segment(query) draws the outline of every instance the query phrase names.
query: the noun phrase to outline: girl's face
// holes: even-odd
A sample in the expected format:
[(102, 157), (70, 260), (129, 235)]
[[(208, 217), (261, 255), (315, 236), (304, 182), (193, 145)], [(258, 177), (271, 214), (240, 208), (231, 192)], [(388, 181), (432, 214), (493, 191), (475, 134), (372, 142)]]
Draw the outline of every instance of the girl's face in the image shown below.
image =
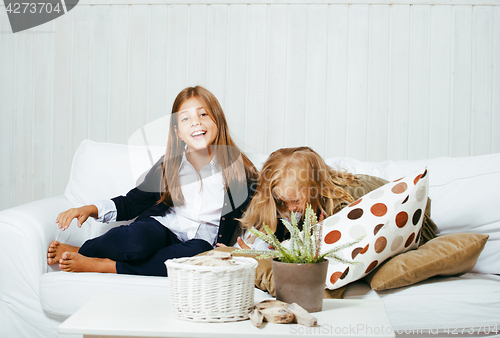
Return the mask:
[(192, 97), (182, 103), (177, 114), (177, 125), (175, 128), (177, 135), (181, 140), (185, 142), (190, 152), (205, 149), (213, 143), (216, 138), (218, 131), (217, 126), (203, 106), (196, 97)]
[(300, 212), (298, 213), (304, 214), (306, 209), (307, 197), (303, 189), (300, 189), (297, 185), (290, 182), (284, 182), (279, 185), (273, 189), (274, 194), (277, 198), (277, 202), (285, 205), (289, 211)]

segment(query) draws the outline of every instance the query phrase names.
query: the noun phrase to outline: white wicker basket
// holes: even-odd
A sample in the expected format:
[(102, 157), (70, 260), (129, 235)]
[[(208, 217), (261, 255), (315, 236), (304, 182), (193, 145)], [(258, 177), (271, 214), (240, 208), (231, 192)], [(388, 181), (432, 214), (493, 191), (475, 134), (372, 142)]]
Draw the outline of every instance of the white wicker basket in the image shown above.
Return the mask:
[(171, 259), (165, 262), (168, 272), (173, 315), (180, 319), (202, 322), (228, 322), (248, 319), (248, 313), (254, 305), (254, 284), (257, 262), (254, 258), (238, 257), (232, 257), (236, 264), (229, 266), (217, 266), (213, 267), (188, 264), (183, 264), (188, 258)]

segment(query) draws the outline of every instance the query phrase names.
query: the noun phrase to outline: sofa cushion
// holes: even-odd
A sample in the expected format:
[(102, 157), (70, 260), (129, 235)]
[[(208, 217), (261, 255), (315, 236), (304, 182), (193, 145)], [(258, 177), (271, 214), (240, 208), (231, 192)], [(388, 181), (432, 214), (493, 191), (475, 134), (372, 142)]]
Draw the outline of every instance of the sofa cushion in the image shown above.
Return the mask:
[[(91, 299), (103, 295), (170, 295), (168, 278), (161, 277), (110, 274), (94, 273), (80, 273), (52, 272), (43, 274), (40, 280), (40, 300), (43, 310), (50, 315), (62, 318), (69, 317)], [(269, 294), (256, 289), (254, 296), (255, 300), (262, 300), (272, 298)]]
[(478, 257), (482, 251), (489, 236), (480, 234), (459, 233), (440, 236), (426, 243), (415, 250), (403, 253), (385, 262), (371, 274), (366, 277), (372, 289), (381, 290), (396, 288), (413, 284), (434, 276), (451, 276), (465, 273), (471, 270), (476, 263)]
[(125, 194), (130, 190), (135, 187), (143, 173), (150, 169), (155, 162), (164, 154), (165, 148), (159, 147), (139, 147), (108, 143), (99, 143), (88, 140), (83, 140), (76, 152), (73, 161), (69, 181), (65, 191), (66, 198), (75, 205), (79, 206), (91, 203), (96, 200), (112, 198), (116, 196)]
[(461, 232), (479, 233), (490, 236), (472, 272), (500, 274), (500, 251), (496, 248), (500, 247), (500, 192), (498, 185), (500, 181), (500, 153), (486, 155), (452, 158), (446, 157), (427, 160), (403, 161), (364, 162), (349, 158), (335, 157), (326, 159), (327, 164), (345, 169), (354, 173), (371, 175), (393, 180), (427, 165), (431, 174), (429, 178), (429, 196), (432, 202), (431, 207), (431, 218), (437, 224), (439, 235)]
[[(371, 272), (379, 265), (387, 259), (402, 252), (417, 248), (419, 242), (427, 200), (428, 186), (428, 170), (424, 168), (398, 180), (389, 183), (367, 194), (324, 221), (323, 230), (323, 242), (322, 253), (327, 252), (338, 247), (342, 249), (335, 253), (340, 259), (356, 262), (352, 265), (330, 258), (325, 286), (329, 289), (336, 289), (363, 277)], [(364, 235), (363, 240), (353, 246), (342, 248), (345, 244), (356, 240)]]
[(109, 294), (161, 295), (169, 295), (168, 278), (160, 277), (139, 276), (95, 273), (82, 273), (52, 272), (42, 275), (40, 282), (40, 301), (43, 309), (48, 313), (59, 316), (70, 316), (94, 296)]
[[(398, 337), (403, 334), (407, 337), (451, 337), (460, 333), (463, 328), (468, 329), (475, 327), (475, 336), (485, 336), (485, 330), (500, 329), (500, 276), (490, 274), (486, 275), (471, 273), (467, 273), (457, 277), (434, 277), (410, 286), (387, 290), (379, 291), (372, 290), (365, 281), (358, 281), (349, 285), (344, 295), (344, 299), (381, 299), (384, 303), (392, 327)], [(460, 328), (459, 332), (453, 330)]]

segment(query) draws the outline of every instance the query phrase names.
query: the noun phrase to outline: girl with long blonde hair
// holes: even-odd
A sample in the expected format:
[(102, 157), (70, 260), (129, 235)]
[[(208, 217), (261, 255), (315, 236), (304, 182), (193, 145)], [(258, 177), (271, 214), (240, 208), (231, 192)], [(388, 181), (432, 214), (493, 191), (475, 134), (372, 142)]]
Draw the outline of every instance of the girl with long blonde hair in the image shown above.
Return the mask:
[[(280, 241), (286, 239), (285, 228), (282, 224), (281, 218), (289, 219), (292, 211), (299, 217), (304, 213), (307, 203), (319, 214), (328, 217), (338, 212), (348, 205), (367, 193), (387, 183), (387, 181), (380, 178), (366, 175), (355, 175), (342, 170), (335, 170), (329, 166), (325, 162), (315, 151), (308, 147), (296, 147), (294, 148), (282, 148), (272, 153), (266, 161), (259, 176), (256, 192), (241, 220), (242, 226), (247, 229), (254, 227), (258, 230), (263, 231), (263, 224), (268, 225), (275, 233)], [(428, 204), (424, 223), (421, 243), (434, 237), (435, 224), (429, 219), (430, 209)], [(266, 244), (253, 236), (247, 233), (244, 241), (239, 237), (238, 242), (239, 246), (245, 248), (253, 247), (257, 249), (264, 249)]]
[(87, 241), (79, 248), (54, 241), (48, 247), (47, 264), (58, 264), (64, 272), (102, 272), (128, 274), (167, 276), (164, 262), (168, 259), (190, 256), (213, 249), (219, 243), (228, 245), (238, 229), (237, 218), (241, 217), (252, 197), (257, 173), (253, 164), (238, 148), (232, 140), (222, 108), (214, 95), (202, 86), (184, 88), (178, 95), (173, 104), (166, 153), (150, 170), (140, 185), (122, 196), (77, 208), (73, 208), (59, 214), (56, 220), (60, 229), (65, 230), (76, 217), (80, 228), (89, 216), (103, 222), (109, 222), (135, 219), (133, 223), (113, 228), (101, 236)]

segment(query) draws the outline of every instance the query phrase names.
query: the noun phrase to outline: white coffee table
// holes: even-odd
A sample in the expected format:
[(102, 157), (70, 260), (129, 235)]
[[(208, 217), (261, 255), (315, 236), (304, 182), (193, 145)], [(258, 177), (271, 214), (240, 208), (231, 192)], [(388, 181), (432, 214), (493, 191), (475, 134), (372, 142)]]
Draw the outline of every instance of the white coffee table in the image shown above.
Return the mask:
[[(110, 295), (94, 298), (59, 326), (59, 333), (70, 334), (82, 334), (86, 337), (214, 337), (223, 338), (244, 337), (287, 337), (303, 335), (310, 337), (395, 337), (382, 301), (378, 300), (324, 300), (323, 311), (312, 314), (318, 319), (318, 327), (311, 328), (296, 324), (277, 324), (265, 323), (259, 328), (253, 326), (249, 320), (243, 321), (223, 323), (202, 323), (175, 319), (171, 313), (169, 296), (124, 296)], [(262, 299), (255, 299), (256, 303)]]

